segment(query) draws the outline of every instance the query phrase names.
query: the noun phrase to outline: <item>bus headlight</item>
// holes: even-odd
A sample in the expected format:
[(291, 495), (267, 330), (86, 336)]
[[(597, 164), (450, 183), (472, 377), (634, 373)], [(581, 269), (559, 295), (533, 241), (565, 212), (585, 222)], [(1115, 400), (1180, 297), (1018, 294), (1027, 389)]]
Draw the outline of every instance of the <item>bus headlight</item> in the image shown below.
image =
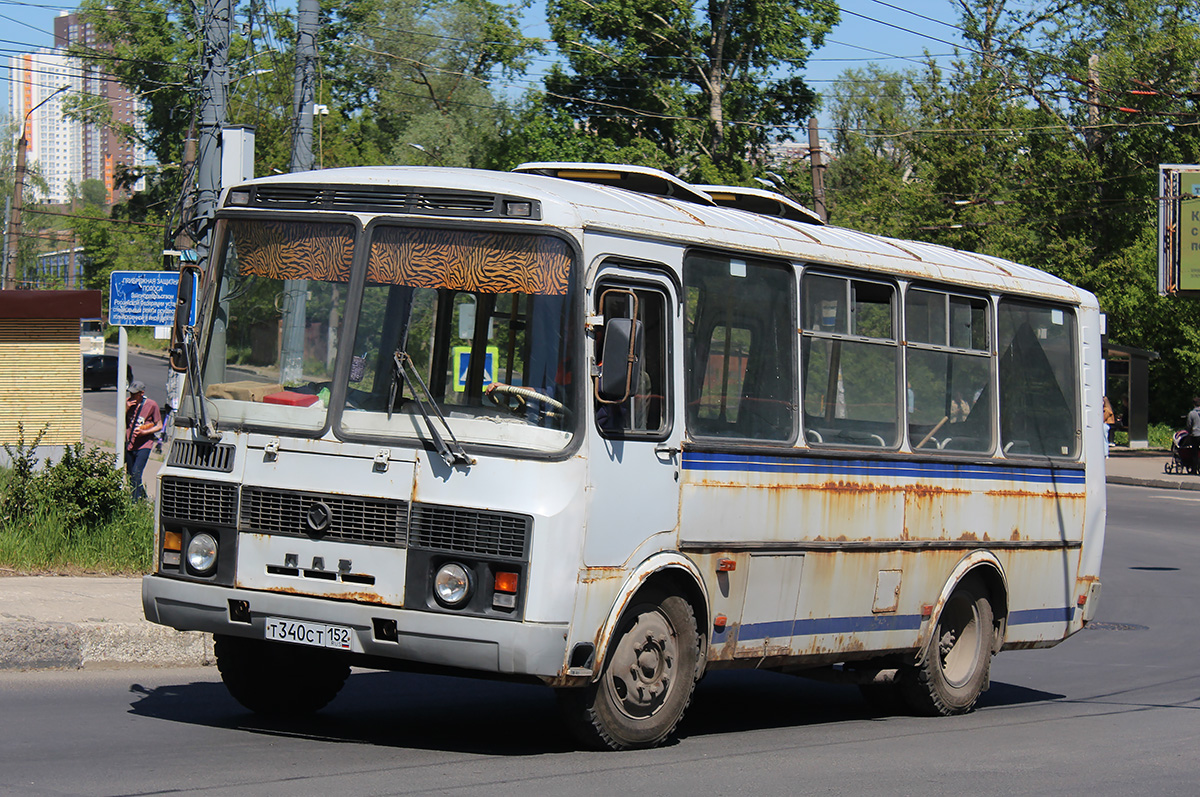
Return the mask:
[(192, 537), (187, 546), (186, 556), (189, 569), (198, 575), (206, 575), (214, 569), (217, 561), (217, 551), (218, 547), (216, 539), (209, 533), (201, 533)]
[(449, 608), (457, 608), (464, 604), (469, 596), (471, 585), (469, 573), (462, 565), (452, 562), (441, 565), (434, 578), (434, 595), (439, 603)]

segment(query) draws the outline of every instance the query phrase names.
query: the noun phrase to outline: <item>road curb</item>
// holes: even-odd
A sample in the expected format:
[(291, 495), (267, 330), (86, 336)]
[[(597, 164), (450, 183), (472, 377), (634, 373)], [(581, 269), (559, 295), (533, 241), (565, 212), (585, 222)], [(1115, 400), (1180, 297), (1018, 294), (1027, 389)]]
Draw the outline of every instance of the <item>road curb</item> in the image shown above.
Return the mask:
[(195, 632), (182, 632), (148, 623), (128, 623), (106, 622), (84, 623), (11, 621), (0, 623), (0, 670), (55, 669), (75, 669), (101, 665), (129, 665), (163, 667), (189, 667), (206, 666), (214, 663), (212, 635)]
[(1106, 480), (1108, 484), (1115, 484), (1177, 490), (1200, 491), (1200, 481), (1190, 482), (1175, 480), (1120, 476), (1108, 476)]

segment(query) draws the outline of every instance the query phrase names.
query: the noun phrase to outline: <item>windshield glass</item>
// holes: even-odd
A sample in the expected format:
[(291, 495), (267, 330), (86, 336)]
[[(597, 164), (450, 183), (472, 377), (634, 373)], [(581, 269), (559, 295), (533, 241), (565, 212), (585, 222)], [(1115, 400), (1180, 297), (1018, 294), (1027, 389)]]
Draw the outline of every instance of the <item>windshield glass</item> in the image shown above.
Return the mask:
[[(573, 308), (570, 247), (560, 239), (545, 235), (379, 225), (370, 234), (366, 282), (354, 345), (342, 429), (348, 433), (378, 436), (426, 436), (422, 415), (439, 410), (462, 442), (478, 442), (557, 450), (565, 445), (574, 422)], [(396, 369), (396, 353), (407, 354), (419, 379), (406, 382)], [(431, 397), (436, 407), (421, 407)], [(429, 396), (424, 395), (420, 382), (428, 386)]]
[(211, 420), (224, 425), (248, 424), (317, 430), (324, 426), (353, 253), (355, 225), (348, 223), (258, 219), (221, 219), (214, 236), (218, 300), (206, 319), (207, 348), (203, 372), (203, 390)]

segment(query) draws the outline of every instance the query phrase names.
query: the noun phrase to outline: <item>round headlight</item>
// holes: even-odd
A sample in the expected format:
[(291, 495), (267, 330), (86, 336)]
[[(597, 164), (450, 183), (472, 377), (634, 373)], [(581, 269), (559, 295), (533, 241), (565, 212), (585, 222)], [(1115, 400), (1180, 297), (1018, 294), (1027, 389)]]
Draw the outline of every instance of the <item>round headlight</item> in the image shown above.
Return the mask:
[(451, 608), (456, 608), (462, 605), (469, 596), (471, 584), (468, 572), (463, 566), (456, 563), (446, 563), (439, 568), (434, 579), (434, 594), (439, 603)]
[(200, 574), (207, 574), (215, 567), (217, 560), (217, 541), (211, 534), (201, 533), (192, 537), (188, 544), (186, 554), (188, 566), (194, 572)]

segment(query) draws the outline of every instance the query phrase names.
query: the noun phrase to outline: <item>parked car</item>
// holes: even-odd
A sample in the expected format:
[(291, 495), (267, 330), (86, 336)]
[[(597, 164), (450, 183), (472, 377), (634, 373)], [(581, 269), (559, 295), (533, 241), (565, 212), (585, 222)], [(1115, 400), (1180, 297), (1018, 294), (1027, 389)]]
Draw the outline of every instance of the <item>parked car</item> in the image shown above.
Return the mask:
[[(117, 384), (118, 366), (118, 355), (83, 355), (83, 388), (90, 390), (100, 390), (110, 387), (115, 388)], [(131, 367), (127, 366), (127, 383), (133, 379)]]

